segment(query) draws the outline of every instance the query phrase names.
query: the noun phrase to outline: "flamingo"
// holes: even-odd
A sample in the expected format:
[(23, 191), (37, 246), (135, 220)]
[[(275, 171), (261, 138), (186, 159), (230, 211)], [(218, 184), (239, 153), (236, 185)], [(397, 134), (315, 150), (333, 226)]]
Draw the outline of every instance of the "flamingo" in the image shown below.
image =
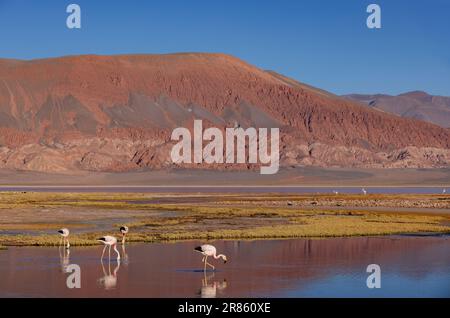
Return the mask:
[(104, 253), (107, 247), (109, 247), (109, 260), (111, 257), (111, 246), (117, 254), (117, 260), (119, 261), (121, 257), (119, 252), (117, 249), (117, 239), (113, 236), (105, 236), (100, 238), (97, 240), (105, 245), (102, 254), (101, 259), (103, 259)]
[(365, 188), (362, 188), (361, 190), (365, 196), (366, 194), (367, 196), (367, 192)]
[(194, 250), (199, 252), (204, 256), (202, 260), (203, 263), (204, 261), (204, 271), (206, 271), (206, 265), (210, 266), (215, 271), (215, 267), (207, 262), (207, 258), (210, 257), (214, 257), (214, 259), (217, 259), (222, 258), (224, 262), (224, 265), (227, 261), (227, 257), (225, 255), (221, 254), (217, 255), (217, 251), (215, 247), (213, 245), (205, 244), (195, 248)]
[(121, 226), (120, 229), (120, 231), (122, 235), (122, 244), (125, 244), (125, 237), (127, 233), (128, 235), (129, 229), (127, 226)]
[(338, 191), (334, 190), (333, 189), (333, 193), (336, 195), (340, 194), (339, 193)]
[[(67, 228), (63, 228), (59, 230), (58, 231), (58, 232), (61, 236), (60, 244), (59, 244), (61, 247), (62, 243), (68, 250), (70, 247), (70, 245), (68, 237), (70, 233), (70, 232)], [(67, 240), (67, 244), (66, 246), (66, 242)]]
[(445, 194), (446, 193), (446, 189), (445, 187), (442, 191), (442, 194)]

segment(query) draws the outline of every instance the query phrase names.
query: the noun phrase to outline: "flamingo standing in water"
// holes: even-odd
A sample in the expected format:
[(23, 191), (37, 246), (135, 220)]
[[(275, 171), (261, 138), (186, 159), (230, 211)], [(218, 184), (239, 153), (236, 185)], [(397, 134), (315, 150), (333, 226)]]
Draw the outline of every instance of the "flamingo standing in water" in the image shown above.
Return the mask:
[(102, 254), (101, 259), (103, 259), (104, 254), (107, 247), (109, 247), (109, 260), (111, 257), (111, 246), (117, 254), (117, 260), (120, 260), (121, 257), (119, 252), (117, 249), (117, 239), (113, 236), (105, 236), (100, 238), (97, 240), (105, 245)]
[(122, 244), (125, 244), (125, 237), (127, 233), (128, 235), (129, 229), (127, 226), (121, 226), (120, 229), (120, 231), (122, 235)]
[(442, 191), (442, 194), (445, 194), (446, 193), (446, 189), (445, 187)]
[[(58, 232), (61, 236), (60, 244), (59, 244), (60, 246), (63, 245), (68, 249), (70, 248), (70, 245), (68, 237), (70, 233), (70, 232), (67, 228), (63, 228), (59, 230), (58, 231)], [(66, 242), (67, 240), (67, 244), (66, 246)]]
[(361, 188), (363, 189), (361, 190), (364, 195), (367, 195), (367, 192), (365, 188)]
[(217, 255), (217, 251), (215, 247), (213, 245), (205, 244), (195, 248), (194, 250), (199, 252), (204, 256), (202, 260), (203, 263), (204, 261), (204, 271), (206, 271), (206, 265), (210, 266), (215, 271), (215, 267), (207, 262), (207, 258), (209, 257), (213, 257), (215, 259), (223, 258), (224, 264), (227, 262), (227, 258), (225, 255), (221, 254)]

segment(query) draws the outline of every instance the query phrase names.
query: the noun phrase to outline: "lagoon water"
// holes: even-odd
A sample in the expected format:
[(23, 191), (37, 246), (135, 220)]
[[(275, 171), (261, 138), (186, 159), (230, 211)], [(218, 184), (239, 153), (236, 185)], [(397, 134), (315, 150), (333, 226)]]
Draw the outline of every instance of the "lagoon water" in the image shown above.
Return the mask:
[[(202, 269), (201, 255), (193, 251), (199, 242), (144, 244), (128, 244), (124, 252), (119, 245), (123, 257), (120, 263), (113, 259), (100, 261), (102, 246), (90, 247), (72, 247), (69, 253), (56, 247), (12, 247), (7, 250), (0, 251), (0, 297), (450, 297), (450, 237), (389, 236), (385, 237), (372, 237), (245, 241), (214, 241), (219, 252), (227, 254), (229, 260), (227, 264), (211, 260), (217, 267), (217, 271), (204, 273)], [(368, 289), (366, 285), (366, 267), (373, 263), (381, 265), (381, 289)], [(81, 289), (69, 289), (65, 283), (69, 275), (63, 271), (70, 264), (78, 264), (81, 270)]]
[[(362, 194), (361, 187), (323, 187), (319, 186), (315, 187), (303, 186), (165, 186), (167, 187), (159, 186), (0, 186), (0, 191), (29, 192), (48, 192), (71, 193), (167, 193), (197, 193), (210, 194), (215, 193), (228, 194), (243, 193), (254, 194), (271, 193), (294, 194), (334, 194), (333, 191), (337, 191), (342, 194)], [(444, 188), (440, 187), (391, 187), (364, 187), (369, 194), (442, 194)]]

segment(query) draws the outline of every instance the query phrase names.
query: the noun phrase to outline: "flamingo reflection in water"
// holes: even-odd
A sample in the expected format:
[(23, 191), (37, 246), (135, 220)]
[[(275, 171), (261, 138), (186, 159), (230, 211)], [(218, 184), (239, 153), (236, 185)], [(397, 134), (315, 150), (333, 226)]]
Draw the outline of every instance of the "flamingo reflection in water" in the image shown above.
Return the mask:
[(57, 248), (59, 249), (59, 256), (61, 268), (61, 270), (64, 274), (65, 273), (67, 272), (67, 268), (70, 264), (70, 250), (64, 247), (59, 246), (61, 247)]
[[(218, 292), (221, 293), (227, 288), (228, 284), (226, 280), (225, 279), (222, 281), (218, 281), (214, 280), (214, 278), (215, 274), (213, 273), (207, 276), (205, 271), (204, 273), (204, 277), (202, 280), (202, 286), (199, 292), (197, 293), (199, 294), (201, 298), (216, 298)], [(212, 282), (208, 281), (212, 280)]]
[(102, 259), (101, 263), (103, 272), (103, 277), (99, 278), (98, 281), (99, 285), (105, 289), (106, 290), (110, 290), (116, 288), (117, 284), (118, 277), (118, 273), (121, 264), (120, 259), (118, 259), (116, 265), (113, 272), (111, 272), (111, 262), (109, 259), (108, 264), (108, 273), (105, 269), (105, 267)]
[(127, 265), (129, 262), (129, 258), (127, 253), (126, 252), (126, 248), (124, 243), (122, 246), (122, 256), (121, 260), (122, 260), (124, 265)]

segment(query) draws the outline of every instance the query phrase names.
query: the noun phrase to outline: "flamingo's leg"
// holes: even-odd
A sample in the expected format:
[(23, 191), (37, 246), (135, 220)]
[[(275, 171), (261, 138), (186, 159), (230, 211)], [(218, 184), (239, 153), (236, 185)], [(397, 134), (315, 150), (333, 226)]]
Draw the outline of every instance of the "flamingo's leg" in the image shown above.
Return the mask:
[(207, 262), (205, 263), (210, 266), (214, 271), (215, 269), (215, 267), (211, 264)]
[(111, 245), (109, 245), (109, 261), (111, 258)]
[(105, 251), (107, 246), (105, 244), (102, 254), (101, 259), (103, 259)]
[(59, 246), (61, 246), (63, 242), (62, 243), (63, 239), (61, 236), (59, 243)]
[(101, 263), (104, 276), (108, 276), (107, 275), (103, 262), (103, 259), (101, 259)]
[(207, 257), (206, 255), (204, 258), (204, 272), (206, 272)]

